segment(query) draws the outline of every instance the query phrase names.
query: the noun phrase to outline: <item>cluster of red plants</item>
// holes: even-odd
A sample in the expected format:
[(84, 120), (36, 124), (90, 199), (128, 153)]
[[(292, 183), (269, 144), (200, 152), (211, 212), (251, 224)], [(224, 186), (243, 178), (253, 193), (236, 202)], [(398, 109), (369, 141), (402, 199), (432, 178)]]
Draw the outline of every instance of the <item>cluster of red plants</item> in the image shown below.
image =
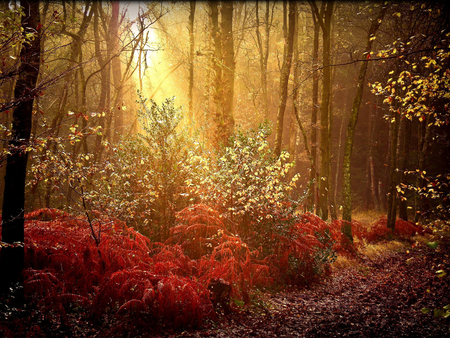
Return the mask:
[[(344, 250), (340, 221), (329, 223), (310, 213), (303, 214), (286, 226), (283, 233), (269, 233), (271, 242), (275, 243), (268, 254), (263, 254), (262, 248), (248, 245), (238, 236), (227, 230), (218, 212), (207, 206), (200, 204), (185, 209), (178, 214), (178, 225), (171, 229), (170, 238), (164, 243), (152, 243), (149, 239), (120, 221), (95, 214), (94, 221), (76, 217), (55, 209), (41, 209), (27, 215), (25, 229), (25, 259), (24, 282), (26, 300), (49, 322), (57, 321), (64, 325), (70, 325), (69, 317), (73, 312), (81, 313), (95, 322), (108, 327), (109, 332), (163, 326), (190, 328), (200, 327), (206, 319), (213, 319), (217, 316), (208, 287), (212, 281), (220, 280), (231, 286), (231, 308), (236, 308), (237, 304), (249, 304), (255, 287), (268, 286), (278, 283), (294, 285), (307, 284), (326, 274), (331, 252)], [(387, 236), (386, 219), (382, 217), (372, 228), (371, 232), (364, 232), (359, 222), (353, 222), (353, 235), (371, 241)], [(397, 221), (397, 235), (410, 235), (423, 230), (408, 222)], [(32, 332), (22, 332), (29, 337), (34, 331), (41, 332), (35, 325)], [(0, 327), (0, 332), (8, 336), (8, 329)]]

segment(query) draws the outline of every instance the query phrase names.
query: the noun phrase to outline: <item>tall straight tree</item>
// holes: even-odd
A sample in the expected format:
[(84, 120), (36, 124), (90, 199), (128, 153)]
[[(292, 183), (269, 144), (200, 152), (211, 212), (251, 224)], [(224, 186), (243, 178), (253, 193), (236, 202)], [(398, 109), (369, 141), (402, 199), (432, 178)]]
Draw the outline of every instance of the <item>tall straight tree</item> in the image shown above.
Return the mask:
[(270, 16), (270, 4), (268, 0), (266, 0), (265, 17), (265, 36), (263, 41), (259, 28), (260, 24), (259, 15), (259, 1), (256, 1), (256, 28), (257, 44), (259, 52), (260, 74), (260, 79), (262, 94), (262, 103), (264, 114), (264, 118), (268, 119), (269, 115), (268, 104), (267, 79), (267, 69), (269, 52), (270, 30), (271, 25), (273, 18), (273, 10), (275, 3), (273, 4), (272, 9), (272, 16)]
[(27, 149), (32, 127), (32, 120), (33, 100), (36, 94), (35, 90), (40, 66), (40, 27), (39, 2), (22, 0), (20, 4), (24, 12), (22, 19), (22, 33), (25, 40), (29, 34), (35, 35), (30, 41), (22, 44), (20, 55), (21, 62), (19, 73), (14, 92), (14, 99), (19, 102), (13, 112), (12, 133), (9, 145), (11, 154), (7, 157), (2, 215), (2, 242), (6, 244), (1, 250), (0, 267), (0, 291), (4, 292), (8, 290), (11, 285), (19, 281), (24, 264), (24, 219), (26, 171), (28, 156)]
[(319, 216), (325, 221), (328, 217), (328, 199), (330, 172), (330, 146), (329, 135), (330, 131), (329, 122), (329, 112), (331, 92), (331, 70), (330, 66), (331, 50), (331, 24), (334, 5), (333, 1), (328, 1), (323, 4), (323, 13), (320, 13), (315, 2), (311, 2), (317, 20), (322, 28), (323, 46), (322, 62), (323, 74), (322, 99), (321, 101), (320, 118), (321, 122), (320, 127), (320, 144), (321, 160), (319, 185), (318, 208)]
[(196, 2), (191, 0), (190, 2), (189, 25), (189, 80), (188, 96), (189, 110), (189, 114), (190, 122), (194, 121), (193, 120), (193, 98), (194, 76), (194, 22), (195, 18)]
[(112, 10), (109, 28), (108, 55), (109, 53), (112, 57), (111, 62), (111, 68), (113, 77), (114, 93), (115, 96), (113, 108), (114, 120), (114, 127), (115, 131), (114, 136), (114, 141), (118, 142), (124, 131), (124, 121), (123, 104), (122, 75), (119, 46), (119, 25), (120, 27), (119, 18), (119, 1), (116, 0), (111, 2), (112, 4)]
[[(309, 179), (310, 183), (308, 203), (308, 210), (313, 210), (316, 206), (316, 199), (317, 195), (316, 190), (318, 185), (317, 178), (318, 180), (317, 161), (317, 124), (319, 101), (319, 77), (317, 69), (319, 64), (319, 45), (320, 25), (316, 17), (313, 13), (314, 30), (312, 62), (313, 74), (312, 97), (311, 124), (311, 169)], [(322, 16), (323, 6), (318, 16)], [(314, 5), (311, 3), (312, 9)]]
[(222, 103), (218, 118), (218, 134), (220, 142), (226, 144), (233, 131), (234, 127), (233, 109), (234, 91), (235, 62), (234, 57), (233, 28), (233, 1), (224, 1), (221, 5), (221, 29), (222, 51)]
[[(357, 84), (356, 94), (353, 103), (349, 122), (348, 122), (346, 138), (344, 149), (343, 168), (343, 215), (342, 217), (344, 221), (341, 229), (348, 239), (352, 240), (351, 225), (351, 215), (352, 209), (351, 194), (351, 160), (353, 145), (354, 133), (358, 117), (364, 86), (364, 85), (368, 63), (367, 61), (361, 63)], [(372, 22), (368, 32), (366, 46), (364, 53), (368, 58), (372, 49), (372, 45), (375, 38), (375, 35), (382, 21), (387, 10), (388, 6), (384, 5), (381, 9), (376, 18)]]
[(275, 156), (279, 156), (281, 154), (281, 150), (283, 135), (283, 123), (288, 93), (288, 88), (290, 72), (292, 61), (294, 45), (295, 26), (297, 9), (297, 3), (294, 1), (289, 2), (288, 27), (288, 32), (285, 38), (285, 48), (286, 52), (283, 59), (280, 82), (280, 99), (277, 116), (274, 152)]

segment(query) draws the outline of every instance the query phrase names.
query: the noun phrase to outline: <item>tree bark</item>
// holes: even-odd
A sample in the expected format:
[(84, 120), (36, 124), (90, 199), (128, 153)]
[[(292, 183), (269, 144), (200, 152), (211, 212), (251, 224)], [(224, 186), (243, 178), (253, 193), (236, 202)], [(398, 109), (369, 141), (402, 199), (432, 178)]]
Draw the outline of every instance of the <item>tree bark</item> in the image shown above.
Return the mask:
[(223, 67), (222, 74), (223, 86), (221, 110), (219, 112), (220, 115), (218, 121), (218, 134), (220, 143), (227, 144), (230, 136), (232, 135), (234, 127), (233, 109), (234, 93), (234, 77), (235, 69), (233, 35), (233, 1), (222, 2), (221, 15), (221, 29), (222, 51), (222, 63)]
[(24, 43), (20, 52), (21, 64), (20, 74), (15, 86), (14, 95), (15, 100), (21, 100), (13, 112), (12, 135), (9, 145), (11, 154), (7, 158), (4, 195), (2, 213), (2, 242), (10, 245), (1, 248), (0, 269), (0, 291), (7, 292), (12, 284), (20, 281), (24, 263), (24, 217), (26, 172), (28, 156), (27, 148), (31, 133), (33, 100), (37, 93), (33, 92), (36, 86), (40, 65), (40, 34), (38, 26), (40, 23), (39, 2), (22, 0), (20, 4), (24, 10), (24, 15), (22, 19), (23, 35), (31, 30), (37, 33), (29, 45)]
[(193, 121), (193, 98), (194, 76), (194, 41), (195, 43), (194, 36), (194, 24), (195, 18), (196, 2), (191, 0), (190, 3), (189, 26), (189, 43), (190, 47), (189, 52), (189, 77), (188, 100), (189, 108), (188, 106), (189, 112), (188, 110), (190, 122), (191, 124)]
[(256, 29), (257, 43), (259, 52), (260, 74), (260, 81), (262, 92), (262, 103), (264, 115), (265, 120), (269, 118), (268, 100), (267, 83), (267, 67), (269, 51), (270, 31), (270, 6), (269, 1), (265, 1), (266, 3), (265, 16), (265, 37), (263, 42), (259, 28), (260, 24), (259, 17), (259, 1), (256, 1)]
[(312, 65), (314, 74), (313, 76), (312, 95), (311, 125), (311, 165), (309, 179), (310, 185), (309, 192), (308, 205), (307, 209), (312, 210), (316, 209), (316, 198), (317, 194), (316, 191), (318, 184), (317, 158), (317, 122), (319, 102), (319, 78), (317, 70), (319, 62), (319, 39), (320, 25), (317, 18), (313, 14), (314, 26), (313, 51), (313, 61)]
[(114, 56), (111, 61), (111, 67), (113, 78), (113, 84), (115, 93), (113, 109), (114, 121), (114, 127), (115, 131), (114, 136), (114, 142), (118, 142), (123, 134), (124, 132), (124, 120), (123, 105), (122, 74), (119, 50), (119, 1), (112, 1), (112, 11), (110, 23), (109, 34), (110, 41), (108, 41), (108, 55)]
[[(403, 118), (402, 123), (403, 124), (402, 151), (401, 179), (402, 183), (406, 185), (408, 184), (406, 175), (404, 173), (407, 169), (409, 161), (408, 160), (410, 150), (411, 134), (411, 122), (408, 118)], [(399, 217), (403, 220), (408, 221), (407, 204), (406, 197), (401, 197), (399, 205)]]
[(284, 114), (286, 109), (286, 105), (288, 93), (288, 89), (290, 70), (292, 62), (294, 40), (295, 24), (295, 19), (297, 11), (297, 2), (289, 2), (289, 25), (287, 38), (285, 42), (286, 49), (287, 51), (283, 61), (281, 72), (280, 85), (280, 101), (278, 109), (276, 124), (275, 144), (274, 149), (274, 153), (277, 157), (281, 154), (281, 150), (283, 135), (283, 126)]
[(389, 189), (387, 203), (387, 227), (393, 231), (395, 230), (396, 215), (397, 209), (397, 201), (396, 197), (397, 193), (396, 189), (397, 183), (397, 173), (396, 175), (397, 163), (398, 149), (397, 144), (398, 140), (399, 118), (400, 120), (399, 114), (394, 110), (392, 113), (390, 121), (390, 155), (389, 178)]
[[(357, 121), (364, 88), (364, 85), (368, 62), (362, 62), (359, 73), (355, 98), (353, 102), (350, 118), (347, 128), (346, 140), (344, 148), (343, 173), (343, 217), (344, 222), (341, 230), (346, 237), (352, 242), (351, 225), (352, 202), (351, 181), (351, 160), (353, 145), (354, 133)], [(376, 19), (373, 20), (368, 32), (365, 53), (369, 59), (374, 37), (378, 29), (387, 10), (388, 6), (383, 6)]]
[[(418, 128), (418, 150), (417, 155), (419, 174), (417, 178), (416, 185), (418, 189), (422, 190), (426, 185), (426, 181), (423, 176), (424, 176), (423, 171), (425, 170), (426, 158), (426, 154), (430, 140), (431, 136), (430, 119), (430, 115), (427, 115), (425, 120), (419, 123)], [(415, 214), (414, 221), (417, 222), (422, 218), (422, 214), (427, 213), (429, 208), (428, 198), (422, 195), (419, 195), (419, 205), (416, 209)]]
[(323, 69), (323, 79), (321, 107), (320, 111), (321, 127), (320, 135), (321, 135), (320, 149), (321, 153), (321, 160), (319, 186), (319, 216), (324, 220), (328, 220), (328, 204), (329, 182), (330, 177), (329, 172), (330, 155), (329, 138), (329, 108), (331, 92), (331, 70), (330, 66), (331, 38), (331, 24), (334, 2), (327, 2), (324, 14), (324, 18), (323, 23), (321, 17), (318, 17), (320, 23), (322, 22), (323, 44), (323, 57), (322, 61)]

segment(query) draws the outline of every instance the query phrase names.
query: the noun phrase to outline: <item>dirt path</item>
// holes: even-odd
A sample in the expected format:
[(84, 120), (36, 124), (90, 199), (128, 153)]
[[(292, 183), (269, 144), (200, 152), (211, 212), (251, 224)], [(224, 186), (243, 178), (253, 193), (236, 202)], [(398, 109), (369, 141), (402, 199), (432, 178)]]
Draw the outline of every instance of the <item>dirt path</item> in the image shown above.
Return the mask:
[[(333, 276), (322, 285), (303, 291), (280, 293), (266, 300), (272, 309), (261, 314), (242, 314), (226, 321), (216, 327), (190, 333), (186, 332), (172, 335), (178, 337), (450, 337), (450, 318), (434, 318), (432, 309), (428, 314), (422, 314), (421, 309), (425, 307), (433, 309), (450, 303), (450, 247), (447, 243), (436, 250), (421, 246), (404, 253), (398, 253), (373, 261), (364, 261), (356, 268), (350, 268), (336, 272)], [(445, 270), (449, 274), (439, 279), (436, 275), (435, 270)]]

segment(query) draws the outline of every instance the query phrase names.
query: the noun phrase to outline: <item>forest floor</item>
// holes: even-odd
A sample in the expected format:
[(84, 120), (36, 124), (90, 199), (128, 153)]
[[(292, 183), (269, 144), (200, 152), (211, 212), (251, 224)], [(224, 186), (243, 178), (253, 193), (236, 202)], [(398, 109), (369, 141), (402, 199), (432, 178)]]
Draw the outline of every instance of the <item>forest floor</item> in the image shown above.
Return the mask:
[[(362, 254), (347, 266), (335, 269), (329, 278), (322, 283), (301, 291), (285, 291), (263, 297), (263, 305), (258, 311), (254, 308), (225, 318), (218, 324), (212, 324), (203, 330), (173, 334), (168, 332), (157, 337), (450, 337), (450, 318), (434, 317), (434, 309), (450, 304), (450, 243), (446, 240), (435, 249), (428, 248), (425, 243), (403, 244), (395, 250), (387, 250), (371, 257)], [(439, 269), (449, 272), (446, 276), (438, 277)], [(430, 312), (425, 314), (420, 310), (430, 308)]]
[[(414, 239), (408, 242), (389, 241), (363, 246), (353, 258), (340, 256), (333, 266), (331, 275), (320, 283), (303, 290), (293, 289), (280, 292), (260, 293), (254, 305), (226, 317), (222, 317), (220, 321), (208, 323), (200, 330), (190, 331), (173, 331), (167, 327), (158, 333), (154, 332), (140, 333), (139, 337), (171, 338), (178, 337), (360, 337), (450, 337), (450, 318), (434, 317), (434, 310), (450, 304), (450, 238), (441, 238), (437, 247), (432, 249), (428, 246), (430, 238)], [(111, 332), (107, 333), (85, 318), (73, 316), (70, 327), (58, 328), (49, 323), (49, 331), (41, 332), (35, 337), (111, 337)], [(133, 337), (136, 335), (128, 335), (122, 333), (119, 337)], [(423, 313), (422, 308), (430, 308), (429, 313)], [(30, 324), (35, 320), (23, 321)], [(444, 277), (442, 270), (448, 273)]]

